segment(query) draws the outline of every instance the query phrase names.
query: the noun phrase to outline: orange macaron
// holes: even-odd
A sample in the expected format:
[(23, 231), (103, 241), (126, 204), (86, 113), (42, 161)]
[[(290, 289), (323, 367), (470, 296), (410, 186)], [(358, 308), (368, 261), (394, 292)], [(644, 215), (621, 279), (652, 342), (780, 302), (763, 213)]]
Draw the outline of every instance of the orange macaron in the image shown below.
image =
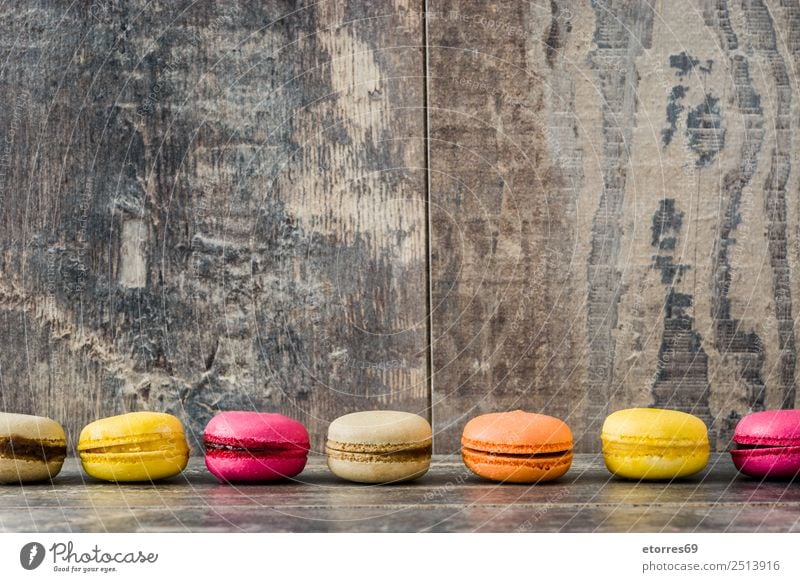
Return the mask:
[(561, 419), (550, 416), (517, 410), (516, 411), (485, 414), (472, 419), (465, 426), (462, 436), (462, 457), (467, 467), (477, 475), (494, 481), (524, 483), (533, 483), (553, 480), (564, 475), (571, 466), (573, 443), (571, 430)]

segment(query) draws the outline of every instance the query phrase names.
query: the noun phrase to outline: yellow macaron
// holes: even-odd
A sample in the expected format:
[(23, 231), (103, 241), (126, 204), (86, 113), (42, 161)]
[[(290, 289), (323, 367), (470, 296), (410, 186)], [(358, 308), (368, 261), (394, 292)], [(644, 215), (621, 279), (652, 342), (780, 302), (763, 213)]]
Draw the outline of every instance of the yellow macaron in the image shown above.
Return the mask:
[(613, 474), (624, 478), (642, 480), (658, 480), (678, 478), (694, 474), (706, 466), (709, 456), (708, 430), (704, 422), (696, 416), (679, 411), (650, 408), (633, 408), (618, 411), (608, 416), (604, 423), (601, 436), (603, 456), (607, 467)]
[(77, 447), (84, 470), (91, 476), (103, 480), (121, 482), (157, 480), (177, 475), (187, 466), (189, 449), (181, 423), (178, 418), (170, 414), (151, 412), (135, 412), (98, 420), (88, 425), (82, 430)]

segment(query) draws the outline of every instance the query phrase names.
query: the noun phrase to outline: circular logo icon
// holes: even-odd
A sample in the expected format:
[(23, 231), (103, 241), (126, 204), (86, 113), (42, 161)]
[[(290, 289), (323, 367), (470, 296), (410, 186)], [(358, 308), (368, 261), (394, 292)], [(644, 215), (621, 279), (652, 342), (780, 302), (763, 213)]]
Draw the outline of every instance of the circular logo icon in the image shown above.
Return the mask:
[(23, 546), (20, 552), (20, 562), (23, 568), (27, 570), (33, 570), (40, 566), (45, 557), (45, 549), (43, 545), (37, 542), (30, 542)]

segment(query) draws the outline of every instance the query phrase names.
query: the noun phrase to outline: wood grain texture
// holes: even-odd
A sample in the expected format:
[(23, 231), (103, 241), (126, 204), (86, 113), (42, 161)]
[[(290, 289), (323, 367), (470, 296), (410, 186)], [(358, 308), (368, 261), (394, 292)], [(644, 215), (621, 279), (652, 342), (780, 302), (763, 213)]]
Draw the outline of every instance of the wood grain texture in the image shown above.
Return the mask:
[(72, 436), (97, 416), (142, 409), (170, 411), (182, 417), (194, 442), (216, 409), (280, 410), (307, 423), (319, 448), (328, 423), (337, 415), (362, 408), (391, 407), (427, 414), (426, 292), (425, 199), (422, 20), (414, 2), (116, 2), (102, 0), (94, 3), (47, 2), (3, 11), (0, 21), (3, 108), (0, 112), (0, 130), (10, 147), (2, 165), (0, 321), (2, 409), (49, 415), (63, 422)]
[(240, 408), (282, 411), (307, 423), (318, 450), (330, 419), (355, 409), (392, 408), (433, 415), (436, 451), (455, 452), (468, 417), (487, 411), (521, 408), (562, 416), (572, 426), (580, 451), (597, 451), (599, 427), (606, 413), (622, 407), (652, 405), (690, 411), (707, 421), (716, 450), (725, 450), (738, 418), (752, 410), (798, 406), (795, 324), (800, 256), (799, 143), (800, 1), (792, 0), (457, 2), (408, 0), (325, 2), (98, 2), (45, 2), (0, 13), (0, 274), (0, 406), (5, 410), (46, 414), (63, 422), (72, 436), (97, 416), (142, 409), (171, 411), (184, 419), (193, 442), (215, 410)]
[(426, 531), (459, 532), (481, 531), (504, 532), (799, 532), (800, 491), (793, 483), (761, 482), (736, 475), (728, 454), (713, 457), (708, 469), (695, 477), (670, 483), (638, 483), (613, 479), (602, 465), (602, 459), (593, 455), (578, 455), (569, 473), (558, 481), (537, 485), (507, 484), (500, 486), (472, 475), (457, 457), (436, 457), (429, 473), (417, 481), (389, 486), (369, 486), (342, 481), (331, 474), (320, 457), (314, 457), (296, 482), (224, 486), (208, 473), (200, 458), (193, 458), (183, 475), (157, 484), (113, 484), (94, 481), (81, 473), (77, 459), (69, 458), (62, 473), (51, 484), (0, 487), (0, 531), (111, 532), (409, 532)]
[[(551, 18), (550, 6), (534, 8), (519, 2), (492, 3), (489, 10), (475, 3), (437, 2), (428, 19), (430, 50), (429, 92), (431, 149), (433, 397), (439, 452), (457, 449), (461, 430), (471, 415), (489, 411), (518, 408), (546, 411), (573, 420), (582, 406), (585, 365), (580, 356), (585, 347), (585, 323), (581, 313), (586, 250), (577, 248), (578, 196), (582, 188), (582, 153), (575, 140), (578, 89), (560, 55), (544, 49), (543, 38), (567, 44), (567, 24)], [(547, 144), (559, 141), (561, 162), (557, 162)]]
[(797, 108), (800, 5), (790, 0), (644, 2), (638, 1), (552, 2), (433, 3), (428, 20), (431, 159), (433, 398), (439, 451), (453, 450), (469, 415), (518, 407), (565, 417), (574, 430), (580, 451), (598, 451), (600, 425), (608, 412), (628, 406), (657, 406), (690, 411), (708, 423), (713, 446), (724, 451), (740, 416), (756, 409), (797, 406), (793, 297), (798, 293), (798, 233)]

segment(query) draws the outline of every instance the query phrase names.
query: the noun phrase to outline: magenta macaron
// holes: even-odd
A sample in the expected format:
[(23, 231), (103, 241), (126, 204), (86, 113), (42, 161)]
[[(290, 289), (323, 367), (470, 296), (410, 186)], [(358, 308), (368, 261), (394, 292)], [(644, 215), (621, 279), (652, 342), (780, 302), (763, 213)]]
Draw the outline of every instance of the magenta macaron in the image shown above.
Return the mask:
[(752, 413), (741, 419), (737, 425), (733, 437), (734, 447), (731, 451), (733, 461), (738, 470), (747, 475), (758, 478), (791, 478), (800, 474), (800, 410), (774, 410)]
[(304, 469), (310, 446), (308, 431), (300, 422), (279, 414), (241, 411), (219, 413), (208, 423), (204, 431), (205, 461), (209, 471), (222, 481), (231, 482), (268, 481), (294, 477)]

